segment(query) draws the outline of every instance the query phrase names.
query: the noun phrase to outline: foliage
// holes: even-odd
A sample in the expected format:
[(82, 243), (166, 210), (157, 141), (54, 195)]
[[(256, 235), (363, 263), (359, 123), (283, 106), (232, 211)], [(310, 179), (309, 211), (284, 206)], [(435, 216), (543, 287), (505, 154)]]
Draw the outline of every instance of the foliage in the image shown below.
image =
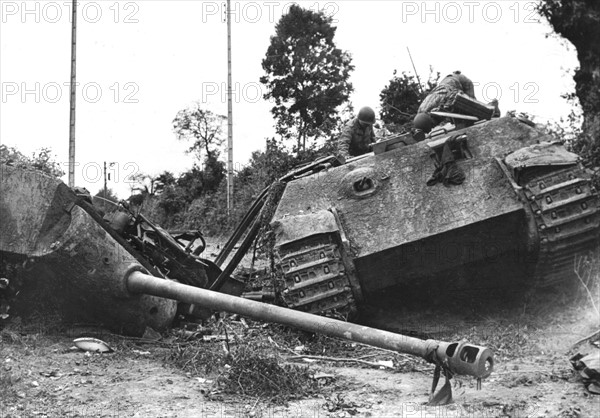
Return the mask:
[[(544, 128), (546, 133), (558, 140), (563, 141), (569, 150), (582, 156), (584, 163), (589, 166), (596, 167), (600, 166), (600, 151), (599, 144), (590, 140), (589, 136), (584, 134), (581, 125), (581, 115), (577, 114), (573, 109), (566, 118), (562, 118), (557, 122), (548, 122)], [(566, 97), (575, 107), (573, 95), (567, 95)]]
[[(332, 153), (330, 143), (326, 141), (320, 149), (314, 142), (293, 154), (283, 143), (284, 140), (266, 139), (266, 150), (254, 152), (249, 164), (234, 174), (234, 192), (232, 209), (228, 210), (225, 163), (219, 160), (220, 153), (218, 147), (222, 143), (220, 127), (220, 117), (210, 119), (214, 116), (209, 110), (203, 110), (197, 105), (181, 111), (174, 121), (175, 132), (179, 139), (191, 139), (195, 141), (189, 152), (195, 152), (199, 158), (201, 150), (203, 155), (202, 165), (196, 164), (176, 178), (171, 172), (164, 172), (157, 176), (141, 174), (136, 177), (131, 191), (137, 193), (129, 197), (129, 201), (153, 221), (168, 229), (199, 229), (208, 235), (218, 235), (226, 233), (235, 227), (262, 190), (298, 165)], [(330, 135), (335, 135), (336, 129), (330, 129)]]
[(350, 54), (337, 48), (333, 40), (337, 28), (332, 25), (332, 18), (300, 7), (294, 4), (290, 8), (288, 13), (281, 17), (275, 28), (276, 33), (272, 38), (262, 65), (266, 73), (260, 80), (269, 89), (263, 97), (267, 100), (274, 100), (275, 106), (270, 110), (276, 120), (276, 133), (286, 139), (296, 139), (296, 151), (306, 151), (308, 138), (316, 139), (331, 132), (340, 123), (336, 108), (348, 101), (350, 93), (354, 90), (348, 79), (353, 68)]
[(137, 173), (132, 176), (132, 180), (130, 184), (131, 193), (137, 192), (137, 194), (142, 196), (160, 194), (168, 185), (173, 185), (176, 181), (174, 174), (168, 171), (165, 171), (160, 174), (155, 176), (144, 173)]
[[(172, 215), (185, 209), (186, 205), (185, 197), (181, 189), (173, 185), (166, 187), (158, 200), (158, 207), (164, 211), (163, 217), (167, 217)], [(161, 225), (166, 223), (164, 221), (160, 221)]]
[(600, 318), (600, 255), (597, 249), (595, 252), (591, 252), (587, 256), (576, 258), (575, 263), (574, 272), (578, 279), (580, 286), (579, 293), (580, 293), (579, 297), (582, 301), (581, 306), (584, 306), (588, 304), (593, 308), (596, 315)]
[(290, 400), (303, 398), (308, 395), (313, 395), (320, 389), (319, 384), (308, 367), (286, 364), (278, 351), (278, 346), (260, 330), (253, 328), (240, 328), (227, 332), (234, 325), (227, 318), (220, 322), (220, 332), (234, 339), (234, 343), (224, 345), (191, 340), (185, 342), (177, 341), (172, 346), (170, 353), (165, 357), (165, 361), (191, 374), (211, 377), (211, 387), (205, 389), (205, 394), (210, 397), (214, 393), (227, 393), (260, 399), (268, 404), (282, 404)]
[(194, 375), (203, 375), (210, 374), (221, 369), (224, 365), (226, 359), (221, 347), (197, 341), (187, 342), (177, 340), (172, 344), (170, 352), (164, 358), (165, 362), (173, 365), (178, 368)]
[(298, 399), (310, 394), (316, 394), (319, 388), (317, 381), (312, 378), (310, 368), (282, 363), (281, 357), (273, 350), (273, 346), (270, 342), (262, 341), (246, 341), (242, 344), (238, 344), (232, 352), (229, 370), (219, 378), (218, 382), (226, 393), (236, 393), (252, 397), (266, 398), (270, 403), (281, 404), (293, 399)]
[(237, 225), (247, 210), (263, 189), (290, 171), (296, 166), (309, 162), (322, 156), (331, 154), (331, 150), (327, 145), (319, 149), (313, 146), (294, 155), (278, 140), (271, 138), (266, 141), (266, 150), (253, 152), (250, 162), (233, 176), (235, 183), (232, 212), (227, 212), (227, 185), (225, 179), (225, 168), (223, 162), (219, 161), (216, 152), (211, 159), (206, 159), (202, 169), (197, 165), (180, 175), (175, 182), (165, 185), (160, 194), (151, 195), (142, 203), (139, 199), (143, 200), (139, 194), (130, 197), (130, 202), (142, 207), (146, 216), (166, 228), (180, 228), (200, 229), (207, 235), (219, 235), (227, 232)]
[(170, 172), (166, 171), (156, 176), (141, 174), (136, 177), (131, 192), (138, 192), (129, 198), (130, 202), (143, 209), (147, 216), (165, 228), (188, 227), (195, 229), (208, 227), (209, 233), (217, 231), (223, 226), (209, 217), (214, 208), (220, 217), (227, 214), (219, 203), (215, 208), (212, 203), (218, 202), (227, 196), (223, 188), (226, 171), (224, 162), (219, 160), (221, 147), (224, 141), (222, 127), (226, 117), (201, 108), (201, 103), (197, 101), (188, 107), (178, 112), (173, 122), (173, 129), (178, 140), (193, 141), (187, 153), (194, 153), (203, 166), (196, 164), (189, 170), (184, 172), (177, 178)]
[[(549, 22), (557, 33), (568, 39), (577, 47), (580, 57), (585, 53), (595, 52), (595, 60), (599, 59), (598, 53), (600, 46), (597, 42), (591, 42), (591, 40), (600, 39), (600, 27), (597, 25), (600, 20), (600, 4), (595, 0), (542, 0), (538, 6), (538, 10)], [(580, 45), (581, 47), (588, 46), (583, 50), (579, 50)]]
[(209, 160), (216, 156), (217, 150), (224, 142), (222, 127), (226, 117), (201, 108), (201, 103), (197, 101), (187, 108), (178, 112), (173, 122), (173, 129), (178, 140), (194, 141), (188, 151), (190, 153), (194, 152), (198, 159), (201, 160), (201, 153), (205, 152), (205, 158)]
[(34, 152), (31, 157), (28, 157), (19, 151), (14, 147), (8, 147), (5, 145), (0, 145), (0, 163), (18, 167), (39, 170), (53, 177), (60, 178), (65, 174), (60, 165), (53, 158), (51, 148), (42, 148)]
[(431, 90), (437, 86), (440, 76), (440, 72), (434, 73), (431, 67), (429, 77), (425, 85), (421, 86), (415, 76), (408, 74), (403, 71), (399, 77), (394, 69), (393, 76), (388, 85), (383, 88), (380, 94), (380, 104), (381, 106), (380, 117), (384, 124), (399, 125), (403, 125), (412, 121), (417, 112), (419, 106), (423, 100)]
[(251, 158), (248, 165), (243, 168), (238, 174), (236, 180), (239, 187), (252, 187), (254, 193), (258, 193), (264, 188), (284, 175), (297, 163), (297, 157), (294, 157), (291, 153), (287, 152), (281, 141), (277, 141), (274, 137), (266, 140), (266, 147), (265, 151), (256, 151), (252, 153)]
[(193, 200), (189, 205), (181, 220), (181, 225), (185, 228), (201, 229), (204, 234), (212, 236), (217, 235), (227, 230), (234, 225), (234, 219), (239, 219), (233, 213), (231, 217), (227, 212), (227, 186), (226, 182), (222, 182), (218, 190)]
[(98, 208), (106, 212), (113, 210), (115, 207), (115, 203), (119, 202), (119, 199), (112, 189), (108, 188), (103, 188), (95, 194), (92, 200), (93, 204)]
[(575, 94), (579, 100), (583, 111), (583, 119), (582, 131), (575, 142), (574, 149), (580, 151), (589, 164), (596, 166), (600, 166), (600, 146), (598, 139), (600, 135), (600, 43), (596, 41), (600, 38), (600, 3), (595, 0), (544, 0), (539, 3), (538, 8), (540, 14), (546, 18), (556, 33), (567, 39), (576, 47), (580, 66), (575, 72), (574, 80), (576, 84)]
[(225, 177), (225, 170), (224, 163), (218, 160), (218, 154), (215, 154), (205, 159), (204, 169), (201, 169), (196, 165), (190, 170), (182, 174), (174, 184), (182, 191), (183, 200), (190, 202), (199, 197), (216, 191)]

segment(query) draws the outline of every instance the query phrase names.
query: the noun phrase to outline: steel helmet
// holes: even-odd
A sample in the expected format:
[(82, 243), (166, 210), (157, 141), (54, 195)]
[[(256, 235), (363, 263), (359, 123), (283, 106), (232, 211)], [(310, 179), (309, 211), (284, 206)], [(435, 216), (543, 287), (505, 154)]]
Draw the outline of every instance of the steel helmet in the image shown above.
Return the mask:
[(413, 123), (413, 127), (426, 133), (430, 132), (436, 124), (433, 118), (427, 113), (418, 113), (415, 117)]
[(365, 107), (361, 108), (358, 114), (358, 119), (360, 122), (372, 125), (375, 123), (375, 113), (373, 109), (369, 107)]

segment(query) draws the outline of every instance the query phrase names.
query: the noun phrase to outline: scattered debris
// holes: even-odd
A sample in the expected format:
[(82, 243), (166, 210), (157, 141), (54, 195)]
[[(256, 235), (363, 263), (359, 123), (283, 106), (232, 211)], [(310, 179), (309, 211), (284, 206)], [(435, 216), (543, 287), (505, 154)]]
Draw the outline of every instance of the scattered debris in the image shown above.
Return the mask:
[(295, 356), (290, 356), (285, 359), (289, 361), (300, 360), (311, 360), (315, 361), (319, 360), (323, 361), (344, 362), (352, 362), (366, 365), (371, 367), (378, 368), (394, 369), (393, 362), (391, 361), (385, 361), (371, 362), (363, 360), (351, 358), (340, 358), (323, 356), (307, 355), (299, 355)]
[(108, 344), (101, 340), (94, 338), (90, 338), (84, 337), (86, 338), (80, 338), (73, 340), (75, 346), (84, 351), (88, 352), (109, 353), (114, 351)]
[(324, 379), (331, 379), (335, 378), (335, 376), (331, 374), (319, 372), (320, 373), (316, 373), (313, 377), (315, 380)]
[(376, 362), (382, 367), (380, 368), (388, 368), (393, 369), (393, 361), (389, 360), (381, 360)]
[[(332, 413), (336, 412), (338, 413), (342, 411), (350, 415), (357, 415), (359, 411), (356, 409), (362, 406), (352, 401), (347, 401), (342, 394), (337, 393), (327, 398), (326, 402), (323, 407), (329, 412)], [(346, 414), (342, 415), (336, 414), (335, 416), (343, 417)]]
[(589, 355), (578, 354), (572, 357), (570, 361), (575, 369), (579, 372), (583, 379), (583, 383), (588, 391), (593, 394), (600, 395), (600, 350), (595, 350)]

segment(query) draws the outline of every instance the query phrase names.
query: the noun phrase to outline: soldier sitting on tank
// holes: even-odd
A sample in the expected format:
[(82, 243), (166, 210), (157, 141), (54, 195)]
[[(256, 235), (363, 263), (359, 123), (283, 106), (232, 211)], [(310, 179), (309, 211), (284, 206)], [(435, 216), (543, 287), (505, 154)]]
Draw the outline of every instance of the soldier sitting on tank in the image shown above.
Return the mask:
[(358, 113), (357, 117), (349, 121), (344, 127), (337, 143), (338, 153), (345, 158), (359, 156), (370, 152), (372, 148), (372, 144), (376, 142), (373, 126), (375, 123), (375, 113), (371, 107), (362, 107)]

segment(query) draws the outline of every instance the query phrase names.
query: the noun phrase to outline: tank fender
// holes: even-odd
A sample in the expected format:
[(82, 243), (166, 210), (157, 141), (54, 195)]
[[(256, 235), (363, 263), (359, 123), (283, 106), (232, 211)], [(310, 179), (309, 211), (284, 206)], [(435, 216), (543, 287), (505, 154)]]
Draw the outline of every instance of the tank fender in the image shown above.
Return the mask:
[(511, 153), (505, 157), (505, 163), (513, 171), (530, 167), (549, 166), (564, 166), (576, 164), (579, 160), (579, 156), (566, 150), (564, 146), (559, 142), (544, 142), (517, 150)]
[(275, 246), (280, 247), (288, 243), (300, 240), (314, 235), (338, 232), (339, 230), (334, 215), (330, 211), (324, 210), (306, 214), (302, 213), (295, 216), (287, 216), (280, 220), (272, 222), (271, 226), (275, 234)]

